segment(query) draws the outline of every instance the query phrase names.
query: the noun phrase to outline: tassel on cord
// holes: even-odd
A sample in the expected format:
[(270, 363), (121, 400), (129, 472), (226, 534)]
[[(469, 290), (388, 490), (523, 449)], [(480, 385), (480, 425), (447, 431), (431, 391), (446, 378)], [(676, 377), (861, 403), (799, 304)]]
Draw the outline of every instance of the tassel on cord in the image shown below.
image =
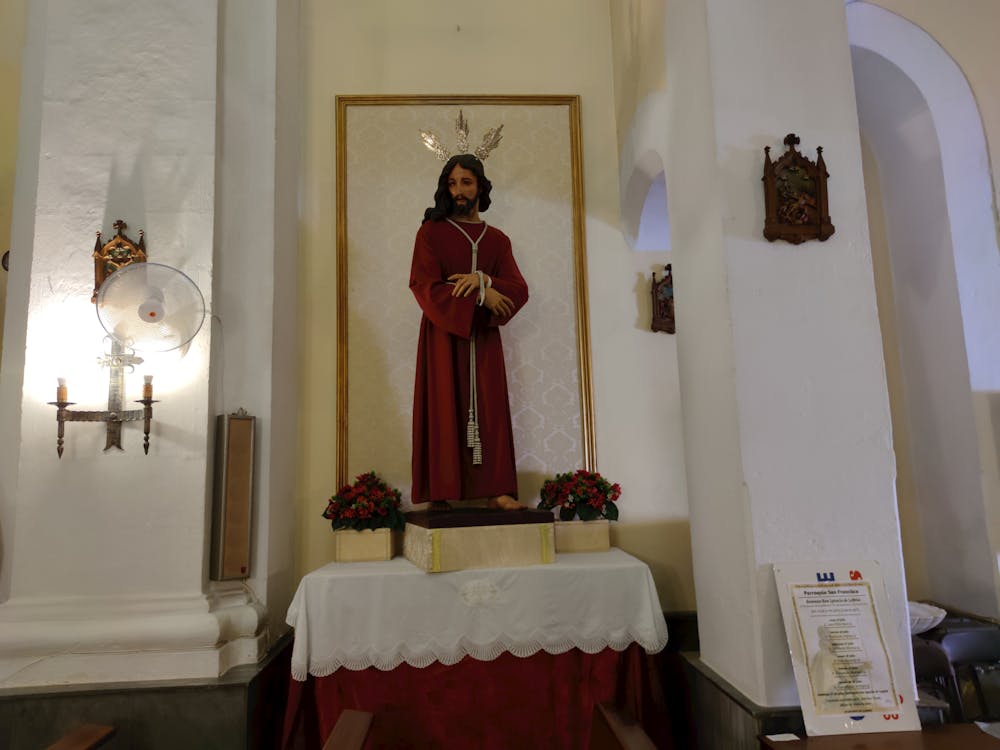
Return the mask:
[(479, 434), (478, 423), (475, 428), (475, 433), (473, 449), (473, 465), (481, 465), (483, 461), (482, 443)]
[[(478, 421), (478, 408), (476, 358), (476, 331), (474, 327), (470, 339), (470, 398), (466, 437), (467, 447), (472, 448), (473, 454), (473, 465), (483, 465), (483, 453)], [(479, 243), (485, 235), (487, 228), (484, 221), (483, 230), (478, 239), (474, 241), (464, 229), (451, 219), (446, 220), (457, 228), (470, 242), (472, 250), (472, 268), (471, 272), (479, 275), (479, 295), (478, 304), (482, 305), (485, 295), (485, 286), (483, 273), (477, 269), (478, 261), (477, 255)]]
[(467, 426), (467, 447), (473, 448), (473, 465), (481, 465), (483, 461), (482, 446), (478, 421), (478, 403), (475, 360), (476, 356), (475, 334), (473, 331), (473, 336), (470, 342), (470, 397), (469, 420)]

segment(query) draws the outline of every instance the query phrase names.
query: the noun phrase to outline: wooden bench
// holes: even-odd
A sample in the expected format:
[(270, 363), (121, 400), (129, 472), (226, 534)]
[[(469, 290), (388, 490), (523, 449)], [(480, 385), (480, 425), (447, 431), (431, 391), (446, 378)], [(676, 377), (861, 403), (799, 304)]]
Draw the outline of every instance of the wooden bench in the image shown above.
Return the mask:
[(371, 728), (374, 715), (373, 713), (350, 709), (344, 709), (339, 717), (332, 731), (323, 746), (323, 750), (362, 750)]
[(1000, 750), (1000, 740), (988, 735), (973, 724), (943, 724), (925, 727), (920, 731), (814, 736), (791, 741), (777, 741), (761, 737), (761, 748), (768, 750), (980, 750)]
[(628, 718), (618, 711), (610, 704), (596, 704), (593, 712), (591, 729), (590, 750), (656, 750), (656, 746), (638, 723)]
[(66, 734), (46, 749), (49, 750), (92, 750), (98, 748), (115, 735), (116, 729), (111, 726), (88, 724), (80, 727)]

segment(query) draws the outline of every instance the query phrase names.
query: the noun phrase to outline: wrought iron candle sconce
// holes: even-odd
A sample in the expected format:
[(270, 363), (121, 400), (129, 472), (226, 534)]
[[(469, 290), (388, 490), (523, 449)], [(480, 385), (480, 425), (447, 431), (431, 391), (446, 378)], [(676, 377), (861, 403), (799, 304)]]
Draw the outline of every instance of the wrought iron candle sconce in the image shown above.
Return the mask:
[(143, 360), (130, 351), (126, 352), (120, 343), (112, 339), (112, 351), (98, 360), (103, 365), (109, 367), (109, 389), (107, 410), (97, 411), (74, 410), (67, 408), (77, 403), (68, 401), (68, 387), (64, 378), (58, 378), (56, 401), (47, 403), (57, 407), (57, 453), (60, 459), (64, 451), (65, 422), (106, 422), (106, 451), (115, 448), (122, 449), (121, 436), (123, 423), (142, 420), (144, 424), (144, 434), (143, 445), (144, 453), (148, 455), (153, 403), (159, 402), (152, 398), (152, 375), (144, 375), (143, 398), (135, 401), (143, 405), (141, 409), (123, 410), (124, 369), (140, 364)]
[[(100, 366), (109, 368), (108, 404), (106, 410), (100, 411), (70, 409), (76, 402), (68, 402), (68, 387), (64, 378), (57, 378), (56, 401), (47, 403), (57, 407), (57, 453), (60, 459), (64, 451), (65, 422), (106, 422), (106, 451), (114, 447), (122, 449), (121, 435), (123, 423), (142, 420), (144, 424), (144, 453), (148, 455), (152, 412), (152, 375), (144, 377), (143, 398), (136, 402), (144, 405), (142, 409), (124, 410), (124, 376), (126, 368), (133, 368), (144, 361), (109, 329), (110, 336), (105, 339), (111, 342), (111, 350), (97, 359)], [(128, 225), (119, 218), (114, 223), (116, 234), (108, 243), (101, 243), (102, 233), (97, 231), (97, 240), (92, 254), (95, 270), (95, 285), (91, 302), (97, 303), (102, 284), (115, 272), (136, 263), (145, 263), (147, 259), (143, 231), (139, 233), (139, 243), (134, 243), (124, 232)], [(98, 306), (98, 318), (105, 324)]]
[(125, 221), (118, 220), (114, 224), (117, 233), (108, 243), (102, 243), (100, 231), (92, 254), (95, 272), (94, 301), (98, 319), (107, 333), (111, 349), (98, 358), (98, 363), (109, 370), (108, 401), (106, 410), (74, 410), (68, 398), (68, 388), (64, 379), (58, 379), (56, 400), (48, 403), (57, 408), (57, 454), (61, 458), (64, 452), (65, 424), (69, 422), (106, 422), (106, 451), (112, 448), (122, 449), (122, 424), (142, 420), (144, 429), (143, 450), (148, 455), (154, 401), (151, 375), (145, 375), (140, 409), (124, 409), (125, 372), (144, 362), (135, 351), (164, 352), (185, 347), (200, 330), (206, 314), (204, 298), (195, 283), (179, 270), (162, 264), (147, 262), (144, 235), (140, 231), (138, 244), (124, 235)]

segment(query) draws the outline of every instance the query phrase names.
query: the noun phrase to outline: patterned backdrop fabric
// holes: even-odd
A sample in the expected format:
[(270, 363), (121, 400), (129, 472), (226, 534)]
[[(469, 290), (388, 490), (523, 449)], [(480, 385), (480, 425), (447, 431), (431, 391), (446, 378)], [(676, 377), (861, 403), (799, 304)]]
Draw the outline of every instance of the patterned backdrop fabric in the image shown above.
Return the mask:
[(549, 475), (583, 466), (583, 446), (575, 291), (573, 184), (569, 110), (567, 105), (467, 104), (395, 104), (346, 107), (346, 220), (348, 337), (346, 349), (348, 385), (347, 464), (349, 477), (373, 469), (404, 493), (404, 503), (409, 505), (413, 385), (420, 310), (408, 287), (413, 241), (425, 209), (431, 205), (442, 163), (420, 142), (420, 130), (433, 130), (450, 150), (456, 152), (455, 120), (460, 108), (470, 125), (469, 148), (475, 150), (487, 129), (503, 124), (503, 141), (485, 162), (486, 174), (493, 184), (492, 205), (482, 218), (511, 237), (514, 255), (530, 289), (529, 303), (502, 329), (521, 499), (534, 505), (542, 482)]

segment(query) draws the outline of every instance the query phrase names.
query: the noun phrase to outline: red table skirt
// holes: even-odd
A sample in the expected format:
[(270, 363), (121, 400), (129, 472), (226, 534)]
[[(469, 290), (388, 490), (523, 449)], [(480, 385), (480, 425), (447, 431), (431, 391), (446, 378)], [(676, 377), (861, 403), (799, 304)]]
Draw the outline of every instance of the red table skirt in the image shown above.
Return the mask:
[(608, 649), (592, 655), (575, 649), (556, 656), (541, 652), (525, 659), (506, 653), (488, 663), (468, 657), (449, 667), (436, 662), (422, 669), (403, 664), (389, 672), (373, 668), (357, 671), (342, 669), (327, 677), (309, 677), (306, 682), (291, 681), (283, 731), (283, 747), (287, 750), (319, 750), (344, 709), (358, 709), (376, 714), (366, 748), (441, 748), (503, 750), (514, 748), (588, 748), (594, 705), (609, 701), (638, 719), (659, 747), (667, 747), (669, 732), (649, 657), (636, 643), (621, 653)]

